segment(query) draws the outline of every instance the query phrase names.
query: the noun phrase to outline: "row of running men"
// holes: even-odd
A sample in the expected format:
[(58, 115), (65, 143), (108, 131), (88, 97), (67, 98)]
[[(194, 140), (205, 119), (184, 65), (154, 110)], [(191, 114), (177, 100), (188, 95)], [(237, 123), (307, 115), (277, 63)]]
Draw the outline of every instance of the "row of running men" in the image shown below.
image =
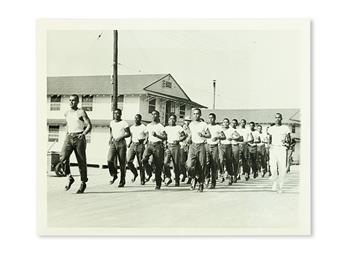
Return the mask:
[[(126, 166), (133, 174), (132, 183), (139, 177), (142, 186), (152, 178), (155, 183), (155, 190), (161, 189), (162, 182), (167, 186), (172, 183), (171, 164), (173, 168), (175, 185), (180, 187), (180, 182), (187, 181), (191, 190), (196, 190), (203, 192), (204, 188), (216, 189), (217, 178), (220, 183), (227, 181), (228, 186), (240, 180), (242, 173), (247, 181), (252, 177), (257, 178), (260, 171), (263, 178), (268, 171), (272, 185), (272, 190), (281, 193), (287, 168), (287, 151), (291, 142), (289, 128), (282, 124), (282, 116), (279, 112), (275, 114), (275, 122), (263, 133), (261, 125), (257, 125), (253, 122), (249, 123), (250, 127), (246, 128), (246, 120), (242, 119), (239, 126), (237, 119), (223, 118), (222, 125), (216, 124), (216, 116), (213, 112), (209, 114), (209, 123), (205, 122), (201, 116), (202, 112), (198, 107), (192, 110), (193, 118), (185, 117), (183, 126), (175, 124), (177, 119), (176, 114), (171, 114), (168, 121), (168, 125), (164, 127), (160, 122), (160, 113), (156, 110), (152, 111), (152, 121), (145, 126), (142, 122), (140, 114), (135, 115), (132, 127), (121, 118), (122, 110), (117, 108), (114, 112), (114, 118), (110, 123), (110, 132), (109, 149), (107, 158), (111, 185), (117, 180), (118, 167), (120, 171), (119, 189), (126, 185)], [(69, 158), (73, 151), (75, 152), (81, 177), (81, 183), (77, 193), (84, 193), (88, 182), (86, 156), (86, 142), (85, 135), (91, 131), (92, 125), (87, 113), (83, 110), (78, 108), (79, 99), (78, 95), (71, 95), (70, 100), (70, 108), (65, 114), (67, 125), (67, 134), (61, 152), (60, 162), (68, 179), (65, 189), (69, 190), (75, 181), (70, 171)], [(133, 163), (136, 157), (139, 173)]]

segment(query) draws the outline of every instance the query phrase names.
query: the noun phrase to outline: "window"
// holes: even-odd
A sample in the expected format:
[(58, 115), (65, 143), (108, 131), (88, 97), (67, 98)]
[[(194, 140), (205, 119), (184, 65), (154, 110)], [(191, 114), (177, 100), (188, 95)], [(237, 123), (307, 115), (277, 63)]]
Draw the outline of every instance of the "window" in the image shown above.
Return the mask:
[(179, 116), (182, 120), (183, 119), (185, 115), (185, 110), (186, 106), (185, 105), (181, 105), (180, 107)]
[(59, 111), (60, 109), (61, 100), (61, 96), (57, 95), (54, 95), (50, 97), (50, 110), (53, 111)]
[[(122, 111), (123, 109), (124, 96), (122, 95), (121, 95), (116, 98), (118, 98), (117, 103), (117, 108), (121, 109)], [(113, 101), (113, 95), (111, 98), (111, 109), (112, 111)]]
[(172, 88), (172, 83), (169, 81), (167, 81), (163, 80), (162, 85), (163, 89), (164, 87), (171, 88)]
[(91, 95), (86, 95), (82, 96), (82, 109), (86, 111), (92, 111), (93, 109), (93, 96)]
[(171, 107), (170, 112), (175, 114), (176, 107), (175, 102), (172, 101), (171, 103)]
[(51, 125), (49, 126), (48, 137), (48, 142), (58, 142), (59, 140), (59, 125)]
[(156, 99), (153, 99), (149, 101), (149, 107), (148, 112), (150, 113), (154, 110), (156, 109)]

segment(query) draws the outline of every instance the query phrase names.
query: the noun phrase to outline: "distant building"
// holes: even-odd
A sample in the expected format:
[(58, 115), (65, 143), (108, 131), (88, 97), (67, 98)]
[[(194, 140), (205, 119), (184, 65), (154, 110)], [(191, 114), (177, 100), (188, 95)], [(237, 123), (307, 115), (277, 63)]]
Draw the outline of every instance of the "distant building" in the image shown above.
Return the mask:
[[(59, 77), (47, 77), (47, 116), (48, 146), (51, 151), (60, 151), (65, 137), (66, 129), (66, 125), (64, 117), (64, 112), (69, 109), (69, 96), (73, 94), (79, 95), (80, 99), (80, 103), (79, 107), (86, 110), (92, 122), (93, 126), (92, 132), (87, 135), (88, 146), (87, 147), (87, 154), (88, 164), (105, 165), (108, 150), (109, 128), (109, 124), (112, 118), (112, 85), (110, 76), (59, 76)], [(160, 110), (162, 124), (167, 124), (169, 113), (176, 113), (179, 122), (181, 122), (186, 115), (190, 116), (193, 107), (205, 108), (206, 107), (192, 101), (173, 77), (169, 74), (158, 74), (156, 75), (120, 75), (118, 78), (118, 108), (122, 109), (123, 113), (122, 118), (132, 124), (134, 119), (135, 114), (140, 113), (144, 122), (151, 122), (151, 111), (155, 109)], [(73, 163), (75, 159), (73, 155), (71, 159)]]
[(283, 123), (289, 126), (291, 132), (291, 136), (296, 139), (296, 144), (293, 159), (295, 163), (299, 163), (300, 159), (300, 146), (301, 132), (300, 113), (300, 109), (214, 109), (202, 109), (202, 116), (208, 123), (208, 115), (215, 112), (218, 122), (222, 122), (224, 118), (228, 118), (231, 120), (235, 118), (240, 122), (241, 118), (247, 120), (247, 124), (252, 121), (263, 126), (263, 130), (265, 130), (267, 126), (275, 122), (275, 113), (281, 113), (283, 117)]

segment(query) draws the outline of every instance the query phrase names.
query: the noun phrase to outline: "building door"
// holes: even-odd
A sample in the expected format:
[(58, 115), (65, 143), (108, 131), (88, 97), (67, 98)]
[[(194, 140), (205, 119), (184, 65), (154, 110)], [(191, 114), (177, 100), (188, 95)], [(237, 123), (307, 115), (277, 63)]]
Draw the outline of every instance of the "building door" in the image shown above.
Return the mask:
[(164, 121), (166, 126), (168, 124), (169, 114), (170, 116), (171, 110), (171, 101), (166, 101), (165, 115), (165, 119)]

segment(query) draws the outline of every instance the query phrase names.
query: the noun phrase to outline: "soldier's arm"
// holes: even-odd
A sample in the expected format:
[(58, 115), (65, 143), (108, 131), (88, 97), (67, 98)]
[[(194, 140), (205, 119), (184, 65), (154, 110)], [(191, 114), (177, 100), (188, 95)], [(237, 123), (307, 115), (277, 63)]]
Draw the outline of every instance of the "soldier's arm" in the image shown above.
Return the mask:
[(129, 128), (130, 127), (126, 127), (124, 130), (125, 133), (124, 134), (121, 138), (123, 139), (126, 138), (130, 137), (131, 135)]
[(155, 137), (156, 137), (162, 140), (162, 141), (167, 140), (167, 136), (165, 131), (163, 131), (162, 134), (156, 134)]
[(183, 130), (181, 133), (180, 131), (180, 137), (178, 141), (179, 142), (180, 142), (184, 141), (187, 137), (187, 136)]
[(211, 136), (210, 132), (208, 128), (207, 127), (205, 131), (202, 135), (202, 137), (207, 138), (211, 138)]
[(226, 137), (223, 131), (221, 131), (220, 134), (220, 136), (216, 137), (221, 140), (226, 140)]
[(81, 115), (82, 120), (83, 120), (86, 125), (86, 127), (83, 132), (82, 134), (85, 136), (87, 134), (91, 131), (92, 127), (91, 121), (90, 120), (86, 112), (84, 111), (86, 110), (82, 110)]
[(113, 138), (111, 126), (110, 128), (110, 132), (109, 145), (112, 143)]

